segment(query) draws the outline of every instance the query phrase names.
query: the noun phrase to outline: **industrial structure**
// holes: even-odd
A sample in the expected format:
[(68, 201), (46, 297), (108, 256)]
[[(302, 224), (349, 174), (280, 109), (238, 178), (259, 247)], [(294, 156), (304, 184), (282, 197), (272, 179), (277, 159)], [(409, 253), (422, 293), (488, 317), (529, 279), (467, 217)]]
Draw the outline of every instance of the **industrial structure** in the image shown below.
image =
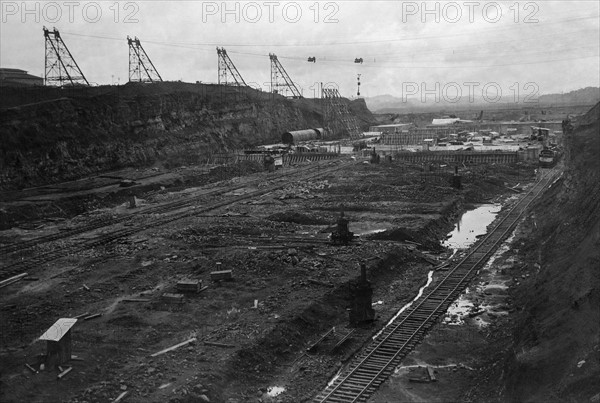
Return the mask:
[(345, 131), (351, 139), (357, 139), (362, 135), (355, 116), (349, 112), (348, 107), (336, 88), (322, 88), (322, 99), (324, 103), (324, 119), (331, 133), (336, 133), (340, 131)]
[(163, 81), (162, 78), (156, 69), (154, 65), (141, 45), (140, 40), (136, 37), (132, 40), (128, 35), (127, 39), (129, 48), (129, 82), (152, 82)]
[[(229, 57), (225, 49), (217, 47), (218, 63), (218, 84), (223, 85), (248, 86), (244, 80), (239, 72)], [(228, 72), (233, 78), (234, 82), (228, 82)]]
[(43, 26), (45, 41), (45, 75), (44, 77), (45, 85), (57, 85), (61, 87), (66, 84), (71, 85), (84, 85), (89, 86), (89, 82), (85, 77), (60, 35), (59, 31), (55, 27), (52, 32)]
[(280, 89), (284, 89), (287, 93), (288, 89), (292, 93), (291, 98), (303, 98), (301, 93), (289, 76), (284, 68), (279, 61), (276, 55), (270, 53), (269, 55), (271, 63), (271, 92), (273, 93), (282, 94)]

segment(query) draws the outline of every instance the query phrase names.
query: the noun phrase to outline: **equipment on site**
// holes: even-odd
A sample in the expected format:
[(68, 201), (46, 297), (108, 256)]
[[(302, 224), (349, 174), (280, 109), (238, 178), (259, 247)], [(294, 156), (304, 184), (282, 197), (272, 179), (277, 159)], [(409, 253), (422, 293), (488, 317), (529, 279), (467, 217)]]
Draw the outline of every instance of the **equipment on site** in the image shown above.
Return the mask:
[(45, 85), (57, 85), (62, 87), (66, 84), (74, 86), (79, 85), (89, 86), (89, 82), (85, 77), (60, 35), (59, 31), (55, 27), (52, 32), (43, 26), (45, 41)]
[(132, 40), (128, 35), (127, 39), (129, 48), (129, 82), (154, 82), (158, 81), (163, 82), (162, 78), (158, 72), (142, 46), (140, 40), (136, 37)]
[(309, 62), (316, 63), (316, 57), (312, 56), (314, 57), (308, 57), (307, 61)]
[[(296, 85), (295, 85), (286, 71), (279, 61), (276, 55), (270, 53), (269, 55), (271, 63), (271, 92), (273, 93), (280, 94), (280, 88), (284, 88), (286, 91), (286, 93), (288, 89), (292, 94), (291, 98), (303, 98), (299, 90)], [(280, 80), (283, 79), (283, 82)]]
[(367, 280), (366, 267), (365, 263), (360, 263), (361, 275), (358, 281), (350, 284), (350, 301), (349, 322), (354, 325), (371, 322), (375, 319), (375, 312), (372, 306), (372, 297), (373, 291), (370, 282)]
[(274, 172), (275, 170), (275, 158), (269, 153), (265, 155), (263, 159), (263, 164), (265, 168), (268, 172)]
[(545, 148), (540, 151), (539, 157), (539, 166), (543, 168), (553, 167), (556, 163), (558, 158), (558, 153), (556, 149), (550, 148)]
[(376, 151), (374, 146), (370, 156), (370, 163), (373, 164), (379, 164), (380, 162), (380, 156)]
[(354, 63), (362, 64), (363, 63), (363, 59), (361, 58), (355, 58)]
[(353, 232), (350, 232), (348, 227), (349, 221), (345, 216), (343, 211), (341, 211), (340, 216), (337, 221), (337, 225), (335, 230), (331, 234), (331, 240), (334, 245), (347, 245), (354, 237)]
[[(239, 72), (229, 57), (225, 49), (217, 47), (218, 63), (218, 83), (222, 85), (248, 86), (247, 85)], [(236, 83), (229, 83), (228, 80), (228, 72), (233, 78)]]
[(535, 140), (544, 142), (543, 143), (545, 147), (546, 146), (548, 141), (548, 138), (550, 134), (550, 129), (546, 128), (531, 126), (532, 132), (531, 137), (530, 135), (530, 140), (535, 141)]
[(458, 166), (455, 166), (454, 174), (451, 181), (452, 185), (455, 189), (460, 189), (462, 186), (462, 177), (459, 173), (459, 169)]

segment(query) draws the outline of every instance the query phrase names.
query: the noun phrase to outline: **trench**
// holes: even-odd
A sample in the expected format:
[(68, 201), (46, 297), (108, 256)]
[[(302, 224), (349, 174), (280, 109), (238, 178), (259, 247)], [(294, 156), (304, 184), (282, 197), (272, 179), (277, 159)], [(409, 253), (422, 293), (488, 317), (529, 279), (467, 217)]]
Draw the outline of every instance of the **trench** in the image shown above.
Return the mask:
[[(488, 226), (495, 220), (497, 215), (502, 207), (500, 204), (482, 204), (462, 214), (456, 223), (454, 229), (447, 235), (445, 240), (441, 242), (442, 246), (449, 248), (453, 250), (453, 255), (460, 250), (466, 250), (476, 242), (478, 238), (486, 234)], [(416, 295), (412, 300), (397, 311), (394, 315), (372, 338), (373, 341), (377, 339), (387, 327), (393, 324), (402, 313), (412, 306), (412, 304), (420, 298), (433, 281), (434, 270), (429, 270), (426, 284), (421, 287)], [(328, 388), (341, 376), (345, 369), (343, 366), (327, 383)], [(380, 232), (376, 229), (375, 232)]]

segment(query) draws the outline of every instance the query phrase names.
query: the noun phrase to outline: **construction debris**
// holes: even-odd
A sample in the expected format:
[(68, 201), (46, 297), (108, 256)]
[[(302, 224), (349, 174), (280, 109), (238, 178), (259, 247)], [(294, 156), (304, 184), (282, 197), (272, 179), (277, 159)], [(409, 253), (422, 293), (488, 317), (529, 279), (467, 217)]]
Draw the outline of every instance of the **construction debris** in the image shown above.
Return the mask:
[(195, 342), (198, 339), (194, 337), (183, 342), (168, 348), (160, 351), (151, 355), (151, 357), (155, 357), (157, 356), (176, 349), (182, 346)]
[(204, 341), (203, 344), (205, 345), (221, 347), (228, 348), (235, 348), (236, 346), (234, 345), (222, 343), (206, 341)]
[(232, 270), (224, 270), (220, 271), (214, 271), (210, 273), (211, 280), (214, 281), (228, 281), (232, 280)]
[(2, 288), (9, 285), (21, 280), (29, 274), (27, 273), (23, 273), (18, 275), (17, 275), (5, 280), (1, 281), (0, 282), (0, 288)]
[(333, 333), (335, 334), (335, 327), (333, 327), (321, 337), (314, 343), (308, 348), (306, 350), (307, 352), (311, 352), (315, 350), (319, 344)]
[(437, 381), (437, 380), (434, 373), (434, 369), (428, 366), (427, 369), (428, 374), (431, 381), (433, 382)]
[(40, 372), (28, 364), (26, 362), (25, 366), (32, 372), (37, 374), (38, 373)]
[(128, 393), (128, 391), (125, 391), (121, 393), (113, 402), (114, 403), (116, 403), (122, 400)]
[(178, 291), (183, 292), (194, 293), (198, 293), (201, 291), (202, 287), (202, 281), (200, 280), (182, 280), (177, 283), (176, 287)]
[(59, 380), (66, 376), (72, 369), (72, 367), (68, 367), (68, 368), (61, 372), (57, 377)]
[(184, 295), (182, 294), (166, 293), (161, 296), (161, 300), (162, 300), (167, 303), (172, 304), (182, 304), (184, 301)]

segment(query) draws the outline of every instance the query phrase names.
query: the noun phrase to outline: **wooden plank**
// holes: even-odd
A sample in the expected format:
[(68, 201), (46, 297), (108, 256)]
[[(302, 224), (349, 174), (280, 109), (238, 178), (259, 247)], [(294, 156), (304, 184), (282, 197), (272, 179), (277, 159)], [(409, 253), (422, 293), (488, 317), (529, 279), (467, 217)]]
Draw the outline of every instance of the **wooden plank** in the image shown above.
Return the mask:
[(128, 393), (128, 391), (125, 391), (121, 393), (113, 402), (113, 403), (117, 403), (123, 399)]
[(310, 352), (314, 350), (319, 343), (321, 342), (331, 334), (332, 332), (335, 333), (335, 327), (333, 327), (327, 332), (312, 345), (308, 348), (307, 347), (306, 351)]
[(25, 365), (28, 369), (34, 373), (36, 373), (36, 374), (40, 372), (38, 371), (34, 368), (28, 364), (26, 363)]
[(228, 348), (235, 348), (236, 346), (234, 345), (222, 343), (206, 341), (204, 341), (203, 344), (205, 345), (221, 347)]
[(66, 376), (72, 369), (72, 367), (69, 367), (60, 373), (57, 377), (59, 380)]
[(223, 270), (219, 271), (214, 271), (210, 273), (211, 280), (214, 281), (231, 280), (232, 278), (232, 270)]
[(21, 280), (22, 279), (28, 275), (28, 273), (22, 273), (18, 275), (17, 275), (5, 280), (1, 281), (0, 282), (0, 288), (2, 288), (9, 285)]
[(434, 373), (434, 369), (428, 366), (427, 365), (427, 370), (430, 380), (434, 382), (437, 381), (437, 380)]
[(160, 351), (151, 355), (151, 357), (155, 357), (157, 356), (176, 349), (182, 346), (195, 342), (197, 339), (194, 337), (183, 342), (168, 348)]

